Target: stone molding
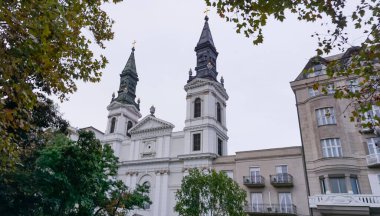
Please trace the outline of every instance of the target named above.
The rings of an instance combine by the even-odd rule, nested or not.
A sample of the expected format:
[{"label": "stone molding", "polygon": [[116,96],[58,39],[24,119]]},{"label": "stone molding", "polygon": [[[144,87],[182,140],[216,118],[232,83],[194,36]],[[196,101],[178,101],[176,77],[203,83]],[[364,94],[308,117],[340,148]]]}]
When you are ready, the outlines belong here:
[{"label": "stone molding", "polygon": [[218,157],[218,155],[213,153],[200,153],[198,154],[191,154],[179,155],[177,156],[179,160],[188,160],[201,159],[205,159],[209,158],[214,159]]},{"label": "stone molding", "polygon": [[135,171],[128,171],[124,174],[127,175],[128,177],[128,175],[132,176],[136,175],[134,176],[138,176],[139,172]]},{"label": "stone molding", "polygon": [[196,78],[184,86],[185,91],[187,91],[190,89],[192,89],[208,85],[211,86],[213,86],[217,92],[223,96],[225,100],[228,100],[229,97],[225,89],[222,85],[217,82],[205,79],[200,78]]},{"label": "stone molding", "polygon": [[156,170],[155,173],[157,175],[161,175],[165,174],[169,175],[170,171],[168,169],[164,169],[162,170]]},{"label": "stone molding", "polygon": [[[108,111],[119,108],[124,108],[126,109],[135,115],[139,117],[137,118],[141,118],[142,116],[138,109],[133,105],[128,104],[124,104],[117,101],[112,101],[107,107],[107,109]],[[114,115],[110,115],[108,117],[112,116]]]},{"label": "stone molding", "polygon": [[[203,129],[209,127],[213,128],[214,129],[218,132],[223,135],[222,139],[228,140],[229,138],[225,133],[225,132],[220,130],[216,125],[207,123],[205,124],[203,124],[195,126],[190,126],[184,127],[183,131],[191,131]],[[225,129],[227,133],[227,129],[225,127]]]}]

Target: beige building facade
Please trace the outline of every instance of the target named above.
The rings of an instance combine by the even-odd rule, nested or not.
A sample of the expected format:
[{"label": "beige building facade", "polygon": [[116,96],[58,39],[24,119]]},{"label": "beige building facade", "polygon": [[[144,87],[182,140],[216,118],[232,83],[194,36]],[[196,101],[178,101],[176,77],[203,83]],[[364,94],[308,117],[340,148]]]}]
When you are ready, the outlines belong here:
[{"label": "beige building facade", "polygon": [[[348,100],[334,100],[334,88],[345,86],[353,92],[358,91],[358,85],[359,79],[354,77],[339,77],[332,79],[327,78],[325,65],[332,61],[345,61],[356,50],[352,48],[345,53],[325,58],[315,57],[308,62],[304,70],[310,70],[310,73],[301,73],[297,79],[290,83],[296,98],[302,144],[304,153],[309,192],[309,206],[313,215],[379,215],[380,201],[379,191],[380,179],[380,170],[379,149],[376,144],[378,140],[377,136],[371,131],[365,128],[361,128],[361,122],[351,122],[349,117],[353,108]],[[377,113],[377,108],[373,107],[373,114]],[[322,88],[326,88],[327,94],[322,92]],[[318,82],[319,88],[312,87]]]},{"label": "beige building facade", "polygon": [[237,152],[236,155],[219,157],[213,161],[213,168],[219,171],[225,172],[239,184],[247,193],[247,204],[246,211],[248,215],[309,215],[307,199],[307,190],[302,157],[302,148],[297,146],[293,147]]}]

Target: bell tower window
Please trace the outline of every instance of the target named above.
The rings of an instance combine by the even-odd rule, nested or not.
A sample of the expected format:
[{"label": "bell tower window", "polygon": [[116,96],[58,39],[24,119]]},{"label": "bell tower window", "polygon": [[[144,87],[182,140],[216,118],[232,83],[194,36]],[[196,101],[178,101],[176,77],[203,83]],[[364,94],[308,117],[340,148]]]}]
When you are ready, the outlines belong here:
[{"label": "bell tower window", "polygon": [[116,119],[114,116],[111,121],[110,133],[114,133],[115,131],[116,123]]},{"label": "bell tower window", "polygon": [[128,121],[127,126],[127,130],[126,135],[129,137],[131,137],[130,130],[133,126],[132,122],[130,121]]},{"label": "bell tower window", "polygon": [[201,149],[201,134],[199,133],[195,133],[197,134],[193,134],[193,151],[200,151]]},{"label": "bell tower window", "polygon": [[215,107],[217,107],[216,112],[217,110],[217,121],[221,123],[222,119],[221,112],[221,106],[219,102],[217,102],[217,106]]},{"label": "bell tower window", "polygon": [[197,118],[201,116],[201,100],[200,98],[196,98],[194,102],[194,118]]},{"label": "bell tower window", "polygon": [[221,156],[223,155],[223,147],[222,149],[223,142],[219,137],[218,140],[218,144],[217,148],[218,152],[218,155]]}]

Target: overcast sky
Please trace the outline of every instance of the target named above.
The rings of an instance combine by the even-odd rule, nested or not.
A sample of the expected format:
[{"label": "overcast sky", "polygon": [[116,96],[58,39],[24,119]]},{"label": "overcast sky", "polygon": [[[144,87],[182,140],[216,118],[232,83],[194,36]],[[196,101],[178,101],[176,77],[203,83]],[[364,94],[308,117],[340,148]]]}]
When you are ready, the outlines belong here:
[{"label": "overcast sky", "polygon": [[[71,96],[70,100],[59,105],[61,111],[74,127],[93,126],[101,131],[105,131],[108,111],[105,109],[110,102],[112,93],[117,92],[119,85],[119,75],[124,67],[131,51],[131,42],[137,41],[135,54],[138,75],[140,80],[137,86],[137,95],[141,100],[141,112],[143,117],[149,114],[150,105],[156,106],[156,116],[175,125],[174,131],[183,130],[185,118],[186,103],[184,87],[188,78],[189,68],[195,69],[196,61],[194,49],[199,39],[204,22],[204,11],[206,6],[203,0],[130,0],[116,5],[108,5],[104,7],[115,22],[113,29],[115,36],[113,41],[106,43],[107,48],[103,50],[94,49],[96,53],[103,52],[109,62],[99,83],[79,83],[77,92]],[[316,31],[323,31],[317,23],[301,23],[291,16],[283,23],[272,21],[264,28],[264,44],[257,46],[252,45],[252,40],[236,33],[234,25],[226,22],[216,15],[215,9],[211,8],[209,22],[214,42],[219,54],[217,61],[219,75],[224,77],[226,90],[230,97],[227,103],[228,153],[233,154],[237,151],[301,145],[295,99],[289,83],[297,77],[310,57],[314,56],[317,42],[311,35]],[[358,40],[350,42],[355,45]]]}]

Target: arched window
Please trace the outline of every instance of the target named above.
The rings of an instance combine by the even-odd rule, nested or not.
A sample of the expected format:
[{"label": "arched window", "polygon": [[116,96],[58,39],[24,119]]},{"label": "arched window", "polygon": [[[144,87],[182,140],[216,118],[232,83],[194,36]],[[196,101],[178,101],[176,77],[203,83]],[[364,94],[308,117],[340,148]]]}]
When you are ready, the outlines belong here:
[{"label": "arched window", "polygon": [[221,123],[222,120],[221,107],[220,103],[218,101],[216,108],[217,106],[217,121]]},{"label": "arched window", "polygon": [[133,125],[131,121],[128,121],[127,125],[127,129],[126,134],[128,137],[132,137],[131,136],[130,132],[129,132]]},{"label": "arched window", "polygon": [[110,133],[114,133],[116,124],[116,118],[114,118],[116,117],[112,118],[111,122]]},{"label": "arched window", "polygon": [[194,118],[200,117],[201,115],[201,100],[200,98],[196,98],[194,102]]}]

